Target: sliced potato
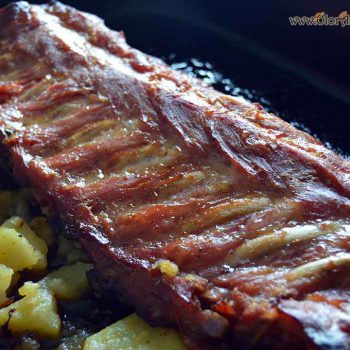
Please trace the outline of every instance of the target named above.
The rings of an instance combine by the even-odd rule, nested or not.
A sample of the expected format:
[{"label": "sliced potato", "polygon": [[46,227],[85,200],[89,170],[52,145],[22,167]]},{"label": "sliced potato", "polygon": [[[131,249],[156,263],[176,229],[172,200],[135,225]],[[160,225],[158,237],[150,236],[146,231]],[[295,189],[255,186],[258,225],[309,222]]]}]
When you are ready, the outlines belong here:
[{"label": "sliced potato", "polygon": [[30,228],[43,240],[44,240],[50,248],[55,242],[55,234],[53,230],[47,221],[46,217],[41,216],[40,217],[36,217],[32,219],[29,223]]},{"label": "sliced potato", "polygon": [[2,227],[0,227],[0,263],[5,265],[11,268],[15,271],[20,271],[26,269],[30,269],[34,268],[37,264],[39,260],[39,256],[30,243],[22,234],[13,229]]},{"label": "sliced potato", "polygon": [[[17,237],[15,241],[13,236],[10,244],[15,245],[14,248],[13,254],[11,259],[13,264],[17,265],[21,262],[22,254],[16,252],[17,245],[21,239],[22,246],[26,245],[27,246],[29,245],[32,249],[32,260],[35,260],[34,264],[29,266],[25,266],[21,269],[26,268],[40,270],[46,269],[47,265],[47,256],[48,248],[46,242],[36,235],[32,230],[25,222],[24,220],[19,217],[12,217],[4,222],[0,230],[4,230],[7,236],[12,236],[10,231],[5,229],[15,230]],[[28,257],[29,249],[25,255]],[[10,264],[4,263],[8,266],[12,267]],[[2,241],[0,235],[0,243]],[[12,258],[16,255],[16,259]],[[19,271],[19,269],[15,269],[15,271]]]},{"label": "sliced potato", "polygon": [[88,282],[87,278],[86,273],[93,268],[93,265],[80,262],[78,262],[73,265],[68,266],[64,266],[53,272],[49,274],[43,279],[39,282],[41,286],[43,286],[52,290],[56,298],[63,300],[70,301],[78,300],[88,292]]},{"label": "sliced potato", "polygon": [[185,350],[186,348],[179,334],[175,329],[159,328],[154,328],[147,324],[145,321],[135,314],[133,314],[109,326],[98,333],[87,338],[84,344],[83,350],[112,350],[116,349],[121,350],[158,350],[162,349],[173,350]]},{"label": "sliced potato", "polygon": [[11,284],[13,273],[14,273],[12,269],[4,265],[0,264],[0,308],[8,299],[6,295],[6,291],[7,291]]},{"label": "sliced potato", "polygon": [[41,337],[58,337],[60,332],[61,323],[59,315],[57,313],[57,307],[52,292],[36,283],[26,282],[19,290],[20,295],[25,297],[24,298],[0,310],[0,326],[2,326],[8,322],[8,329],[15,335],[27,333],[33,333]]}]

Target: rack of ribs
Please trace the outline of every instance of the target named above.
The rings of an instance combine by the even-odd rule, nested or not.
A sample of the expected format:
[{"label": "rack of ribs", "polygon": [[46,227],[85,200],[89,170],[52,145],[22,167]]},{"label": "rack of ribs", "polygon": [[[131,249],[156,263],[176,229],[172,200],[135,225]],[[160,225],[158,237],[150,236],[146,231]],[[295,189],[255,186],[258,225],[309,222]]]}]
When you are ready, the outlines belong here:
[{"label": "rack of ribs", "polygon": [[94,284],[134,307],[136,311],[154,325],[178,326],[188,347],[192,349],[244,348],[285,349],[301,346],[305,349],[350,349],[350,164],[309,135],[298,130],[255,104],[219,93],[199,80],[173,70],[161,61],[129,47],[122,33],[108,30],[99,18],[58,3],[39,6],[19,1],[0,11],[0,135],[12,162],[14,174],[20,184],[32,187],[41,205],[57,215],[68,235],[79,240],[95,261]]}]

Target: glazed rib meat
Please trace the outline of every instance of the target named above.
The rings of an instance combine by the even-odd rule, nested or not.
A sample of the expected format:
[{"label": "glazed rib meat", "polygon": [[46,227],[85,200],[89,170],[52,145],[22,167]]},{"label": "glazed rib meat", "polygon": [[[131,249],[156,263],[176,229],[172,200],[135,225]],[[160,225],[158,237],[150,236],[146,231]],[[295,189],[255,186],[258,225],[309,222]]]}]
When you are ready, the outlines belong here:
[{"label": "glazed rib meat", "polygon": [[123,33],[108,30],[99,18],[58,3],[40,6],[19,2],[0,11],[0,134],[11,158],[15,176],[20,183],[33,188],[41,205],[58,217],[69,235],[79,240],[95,261],[95,284],[134,307],[138,313],[155,325],[178,326],[189,348],[194,349],[240,348],[291,349],[296,346],[306,349],[350,349],[350,164],[313,138],[263,110],[259,105],[219,93],[199,80],[174,71],[161,61],[137,51],[126,44]]}]

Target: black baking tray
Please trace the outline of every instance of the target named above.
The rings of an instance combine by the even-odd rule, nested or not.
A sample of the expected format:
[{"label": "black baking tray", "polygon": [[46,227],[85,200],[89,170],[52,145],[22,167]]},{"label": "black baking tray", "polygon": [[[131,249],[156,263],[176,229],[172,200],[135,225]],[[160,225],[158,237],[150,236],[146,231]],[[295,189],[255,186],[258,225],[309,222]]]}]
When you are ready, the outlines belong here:
[{"label": "black baking tray", "polygon": [[[194,57],[204,62],[209,62],[236,86],[241,87],[251,101],[262,103],[264,107],[312,134],[346,157],[350,154],[350,85],[350,44],[349,46],[350,27],[292,27],[289,23],[289,16],[309,16],[320,11],[335,15],[344,10],[348,10],[346,1],[331,2],[323,0],[311,3],[302,1],[238,1],[162,0],[149,1],[139,0],[106,0],[100,1],[90,0],[68,0],[64,3],[101,16],[110,28],[124,31],[129,44],[143,51],[173,62],[182,62]],[[2,7],[10,2],[0,0]],[[223,90],[223,84],[217,84],[217,88]],[[46,1],[29,1],[33,3],[43,3]]]}]

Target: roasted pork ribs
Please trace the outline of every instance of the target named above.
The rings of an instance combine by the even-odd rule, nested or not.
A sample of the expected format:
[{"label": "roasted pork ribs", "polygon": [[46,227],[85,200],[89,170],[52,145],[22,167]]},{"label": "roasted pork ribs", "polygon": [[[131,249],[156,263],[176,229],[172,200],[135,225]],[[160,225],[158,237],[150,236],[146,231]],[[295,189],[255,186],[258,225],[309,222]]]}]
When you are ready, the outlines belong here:
[{"label": "roasted pork ribs", "polygon": [[108,30],[99,18],[58,3],[40,6],[19,2],[2,9],[0,15],[0,136],[10,155],[15,176],[20,184],[32,187],[41,205],[60,219],[68,235],[79,239],[95,261],[97,284],[106,291],[135,307],[137,312],[155,325],[178,325],[189,349],[245,348],[290,349],[297,346],[307,349],[350,349],[350,164],[313,138],[263,110],[260,106],[218,92],[196,79],[175,71],[159,60],[127,46],[123,33]]}]

